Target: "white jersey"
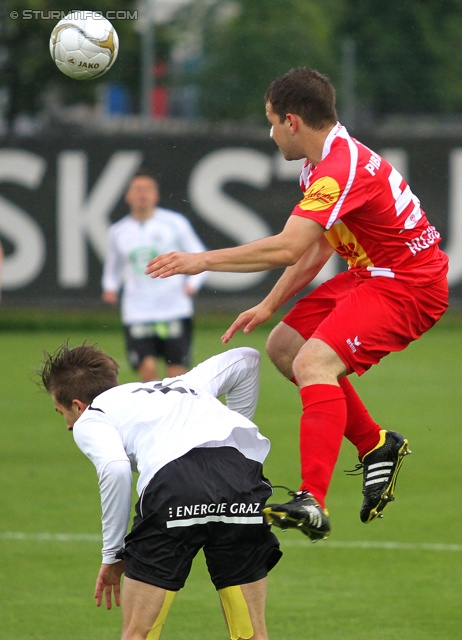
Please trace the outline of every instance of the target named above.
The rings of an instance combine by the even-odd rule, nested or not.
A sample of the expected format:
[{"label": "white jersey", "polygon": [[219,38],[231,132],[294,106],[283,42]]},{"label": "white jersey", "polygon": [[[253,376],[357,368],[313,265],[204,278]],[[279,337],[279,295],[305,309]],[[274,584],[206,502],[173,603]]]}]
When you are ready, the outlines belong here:
[{"label": "white jersey", "polygon": [[[115,387],[97,396],[76,422],[73,429],[74,441],[96,467],[101,495],[103,534],[103,563],[114,563],[116,552],[122,547],[130,516],[131,502],[132,471],[139,473],[137,491],[139,495],[157,472],[167,464],[197,447],[233,446],[247,458],[263,463],[269,451],[270,441],[260,434],[257,427],[251,420],[255,410],[258,396],[260,355],[255,349],[244,347],[224,352],[207,360],[182,376],[165,379],[161,382],[129,383]],[[226,406],[217,398],[226,395]]]},{"label": "white jersey", "polygon": [[102,286],[104,292],[118,292],[122,287],[121,306],[122,323],[129,324],[151,322],[164,322],[191,317],[193,313],[193,300],[185,291],[186,283],[195,291],[199,291],[207,276],[206,272],[193,276],[178,275],[164,279],[160,278],[154,279],[145,274],[147,263],[155,256],[174,251],[193,253],[204,251],[205,247],[186,218],[181,214],[158,207],[154,211],[154,215],[146,220],[139,221],[130,214],[110,226],[107,253],[103,269]]}]

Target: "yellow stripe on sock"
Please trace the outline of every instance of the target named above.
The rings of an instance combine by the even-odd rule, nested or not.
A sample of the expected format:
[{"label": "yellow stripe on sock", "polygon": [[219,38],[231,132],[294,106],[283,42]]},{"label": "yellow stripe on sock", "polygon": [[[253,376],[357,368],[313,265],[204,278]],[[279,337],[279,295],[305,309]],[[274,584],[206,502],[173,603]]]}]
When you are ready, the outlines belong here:
[{"label": "yellow stripe on sock", "polygon": [[163,604],[158,616],[153,626],[147,635],[146,640],[158,640],[159,638],[169,610],[177,592],[167,590],[165,596]]},{"label": "yellow stripe on sock", "polygon": [[253,638],[254,632],[247,605],[241,587],[238,585],[225,588],[219,590],[219,594],[222,604],[230,635],[230,640],[247,639]]}]

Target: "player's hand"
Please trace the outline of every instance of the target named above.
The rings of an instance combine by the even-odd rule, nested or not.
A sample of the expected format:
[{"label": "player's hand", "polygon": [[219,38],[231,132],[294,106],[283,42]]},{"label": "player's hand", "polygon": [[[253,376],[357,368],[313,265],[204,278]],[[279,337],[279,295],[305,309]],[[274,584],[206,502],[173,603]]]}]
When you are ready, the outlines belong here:
[{"label": "player's hand", "polygon": [[122,560],[113,564],[102,564],[96,581],[95,592],[94,596],[98,607],[103,603],[103,593],[105,597],[106,609],[109,610],[112,608],[112,591],[114,594],[114,598],[116,606],[120,606],[120,583],[121,577],[125,570],[125,564]]},{"label": "player's hand", "polygon": [[117,304],[118,300],[118,294],[119,293],[106,291],[107,292],[103,292],[102,297],[102,299],[104,303],[113,305]]},{"label": "player's hand", "polygon": [[248,310],[241,313],[223,335],[221,339],[223,344],[227,344],[232,337],[238,330],[242,330],[245,334],[249,333],[259,325],[270,319],[272,315],[271,311],[261,303],[260,304]]},{"label": "player's hand", "polygon": [[197,292],[197,290],[187,282],[186,283],[184,289],[185,294],[191,298],[196,296]]},{"label": "player's hand", "polygon": [[203,253],[195,253],[169,252],[171,253],[161,255],[154,258],[149,262],[146,268],[145,273],[149,275],[153,278],[159,277],[164,278],[179,274],[192,275],[198,274],[206,270],[203,257]]}]

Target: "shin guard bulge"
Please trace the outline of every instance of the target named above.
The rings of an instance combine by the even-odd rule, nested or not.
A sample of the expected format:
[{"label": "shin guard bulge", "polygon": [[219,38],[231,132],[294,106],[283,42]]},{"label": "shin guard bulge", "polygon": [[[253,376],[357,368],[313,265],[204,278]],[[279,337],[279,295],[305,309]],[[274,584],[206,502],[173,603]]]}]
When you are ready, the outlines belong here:
[{"label": "shin guard bulge", "polygon": [[303,407],[300,429],[300,447],[302,482],[301,489],[311,492],[323,507],[333,471],[337,460],[346,426],[347,411],[345,394],[339,386],[327,384],[316,384],[303,387],[300,391]]}]

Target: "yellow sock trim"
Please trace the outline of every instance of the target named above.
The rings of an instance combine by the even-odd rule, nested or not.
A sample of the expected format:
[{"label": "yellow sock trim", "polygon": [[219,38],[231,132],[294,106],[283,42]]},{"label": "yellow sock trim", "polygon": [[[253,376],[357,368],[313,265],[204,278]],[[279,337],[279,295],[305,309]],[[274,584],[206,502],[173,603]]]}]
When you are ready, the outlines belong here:
[{"label": "yellow sock trim", "polygon": [[231,586],[218,591],[221,601],[229,631],[231,640],[248,639],[253,637],[254,632],[246,602],[240,586]]},{"label": "yellow sock trim", "polygon": [[166,591],[166,592],[163,604],[158,616],[153,626],[147,635],[146,640],[158,640],[159,638],[168,613],[172,603],[175,597],[177,592],[171,591]]},{"label": "yellow sock trim", "polygon": [[368,453],[363,456],[362,461],[364,461],[364,458],[375,450],[379,448],[384,445],[386,438],[387,431],[385,430],[381,430],[379,436],[379,441],[377,445],[371,450]]}]

